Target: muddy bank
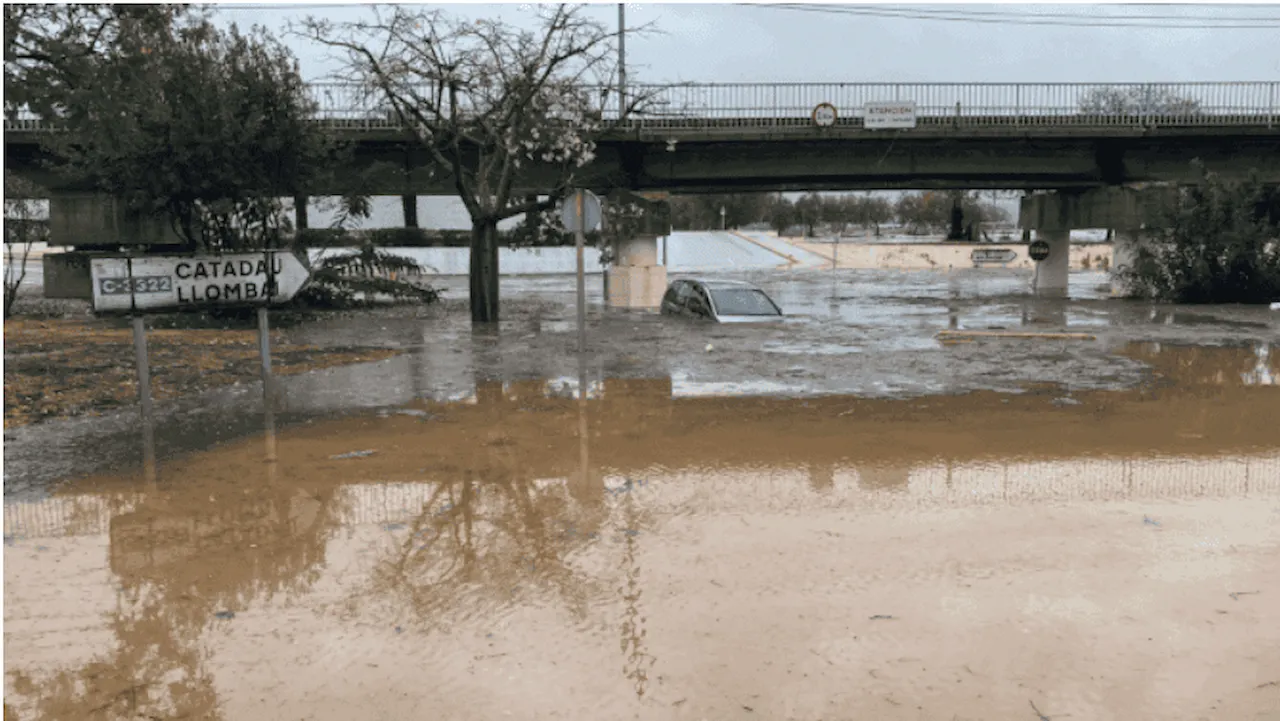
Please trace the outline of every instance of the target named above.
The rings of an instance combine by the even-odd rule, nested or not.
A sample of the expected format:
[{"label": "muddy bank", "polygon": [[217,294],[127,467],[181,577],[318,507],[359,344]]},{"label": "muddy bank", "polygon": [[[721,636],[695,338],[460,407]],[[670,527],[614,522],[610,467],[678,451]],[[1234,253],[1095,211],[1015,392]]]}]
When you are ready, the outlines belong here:
[{"label": "muddy bank", "polygon": [[[101,318],[12,319],[5,322],[5,429],[50,419],[100,415],[111,410],[137,404],[138,390],[132,330],[120,327],[119,319]],[[253,382],[261,376],[256,330],[220,329],[161,329],[150,329],[147,338],[153,397],[161,402],[212,388]],[[284,376],[340,365],[379,360],[395,353],[386,349],[332,348],[290,344],[286,335],[273,331],[272,369]]]}]

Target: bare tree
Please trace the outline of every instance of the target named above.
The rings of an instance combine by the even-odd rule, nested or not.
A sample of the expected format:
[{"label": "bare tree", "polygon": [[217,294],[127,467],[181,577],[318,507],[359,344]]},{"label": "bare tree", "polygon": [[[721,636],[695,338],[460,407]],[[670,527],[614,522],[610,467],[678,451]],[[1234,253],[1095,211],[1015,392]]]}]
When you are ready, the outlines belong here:
[{"label": "bare tree", "polygon": [[4,295],[3,318],[9,318],[21,286],[25,279],[27,267],[33,243],[47,239],[47,226],[37,216],[35,197],[39,197],[36,186],[29,181],[5,170],[5,220]]},{"label": "bare tree", "polygon": [[1080,102],[1080,111],[1090,114],[1167,116],[1199,114],[1201,105],[1198,100],[1179,95],[1169,88],[1158,85],[1142,85],[1121,88],[1107,87],[1097,87],[1085,93]]},{"label": "bare tree", "polygon": [[[464,21],[433,10],[395,6],[388,11],[374,6],[374,20],[342,23],[309,17],[296,32],[339,52],[347,63],[337,79],[360,84],[374,104],[388,105],[416,143],[426,149],[439,168],[448,173],[472,223],[470,299],[473,323],[498,321],[498,222],[525,214],[547,214],[574,183],[576,172],[594,159],[597,138],[610,129],[598,109],[609,95],[616,68],[615,52],[616,32],[584,16],[580,7],[557,5],[537,9],[537,30],[529,31],[495,20]],[[649,100],[635,94],[619,108],[620,121]],[[542,187],[530,188],[531,177]]]}]

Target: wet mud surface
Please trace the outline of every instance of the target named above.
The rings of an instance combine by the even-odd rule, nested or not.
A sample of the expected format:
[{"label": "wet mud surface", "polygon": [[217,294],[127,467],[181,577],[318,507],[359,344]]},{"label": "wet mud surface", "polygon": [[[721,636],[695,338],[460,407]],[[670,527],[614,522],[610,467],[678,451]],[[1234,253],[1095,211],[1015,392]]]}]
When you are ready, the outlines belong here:
[{"label": "wet mud surface", "polygon": [[[823,296],[827,276],[755,276],[794,316],[781,326],[711,327],[645,315],[594,314],[589,354],[576,356],[571,297],[549,280],[525,281],[499,329],[475,334],[450,306],[306,323],[285,331],[297,345],[380,346],[405,351],[392,359],[281,378],[284,412],[266,434],[258,388],[226,388],[167,402],[156,430],[160,463],[154,481],[140,473],[136,414],[42,424],[6,432],[5,576],[6,718],[387,718],[898,719],[1275,719],[1280,703],[1280,361],[1275,314],[1241,308],[1164,308],[1110,301],[1087,289],[1067,301],[1020,297],[1020,276],[847,275]],[[933,337],[946,328],[1086,331],[1095,341],[987,340],[948,346]]]}]

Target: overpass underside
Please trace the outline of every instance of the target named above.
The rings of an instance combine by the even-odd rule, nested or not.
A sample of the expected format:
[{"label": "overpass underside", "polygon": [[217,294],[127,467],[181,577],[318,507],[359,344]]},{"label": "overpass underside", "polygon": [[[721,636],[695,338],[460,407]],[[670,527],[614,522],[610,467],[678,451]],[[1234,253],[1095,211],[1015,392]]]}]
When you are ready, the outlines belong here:
[{"label": "overpass underside", "polygon": [[[1145,183],[1185,183],[1196,179],[1191,162],[1199,158],[1211,171],[1236,178],[1256,171],[1264,182],[1280,183],[1280,126],[1157,128],[961,128],[929,127],[903,131],[877,131],[858,128],[769,127],[716,124],[708,127],[643,128],[602,140],[594,162],[579,172],[580,184],[605,192],[615,189],[656,190],[690,193],[769,191],[908,189],[986,189],[1063,190]],[[362,191],[374,195],[451,195],[456,192],[452,175],[392,128],[340,132],[353,145],[350,159],[333,175],[345,179],[359,176]],[[38,132],[6,132],[6,166],[54,192],[89,190],[80,184],[58,177],[44,166],[45,155],[38,145]],[[554,170],[533,166],[518,182],[520,192],[534,194],[556,185]],[[336,186],[310,189],[310,195],[330,195],[345,190]]]}]

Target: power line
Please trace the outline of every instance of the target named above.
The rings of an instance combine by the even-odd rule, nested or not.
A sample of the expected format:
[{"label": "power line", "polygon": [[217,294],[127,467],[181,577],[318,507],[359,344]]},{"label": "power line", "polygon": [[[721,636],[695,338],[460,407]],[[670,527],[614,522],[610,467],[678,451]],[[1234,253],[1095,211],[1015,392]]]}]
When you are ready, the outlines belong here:
[{"label": "power line", "polygon": [[935,15],[946,15],[1026,19],[1066,19],[1076,21],[1094,20],[1127,22],[1136,21],[1170,20],[1184,22],[1231,22],[1235,23],[1252,22],[1280,22],[1280,15],[1264,17],[1238,17],[1140,14],[1132,15],[1099,15],[1095,17],[1083,16],[1078,14],[1045,12],[1021,13],[1012,13],[1005,11],[989,11],[965,9],[956,10],[915,7],[873,6],[857,5],[820,6],[797,3],[776,3],[777,7],[798,8],[821,7],[845,10],[860,10],[906,12]]},{"label": "power line", "polygon": [[942,14],[924,14],[915,10],[897,10],[877,8],[858,8],[804,5],[775,4],[750,6],[834,15],[894,18],[989,24],[1057,26],[1062,27],[1193,29],[1271,29],[1280,27],[1280,17],[1267,19],[1248,24],[1218,23],[1208,23],[1204,20],[1195,21],[1195,24],[1171,24],[1167,22],[1124,22],[1117,18],[1104,20],[1082,18],[1076,21],[1051,19],[1039,20],[1027,15],[1010,15],[1002,18],[969,16],[960,14],[965,11],[934,11]]}]

